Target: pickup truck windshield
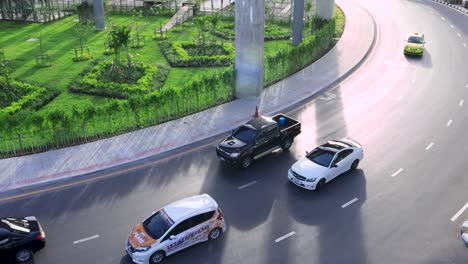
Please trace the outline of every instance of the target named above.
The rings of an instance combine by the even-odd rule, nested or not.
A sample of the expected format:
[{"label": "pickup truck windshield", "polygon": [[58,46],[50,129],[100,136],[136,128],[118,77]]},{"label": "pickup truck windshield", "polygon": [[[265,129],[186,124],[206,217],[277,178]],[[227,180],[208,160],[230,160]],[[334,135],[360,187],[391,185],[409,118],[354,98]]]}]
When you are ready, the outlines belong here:
[{"label": "pickup truck windshield", "polygon": [[250,143],[256,136],[256,131],[252,129],[245,126],[242,126],[238,128],[238,129],[234,131],[233,136],[234,137],[241,141],[246,143]]},{"label": "pickup truck windshield", "polygon": [[320,165],[325,167],[329,167],[330,163],[331,163],[333,158],[335,154],[334,152],[325,150],[318,148],[316,149],[315,149],[306,156],[308,159]]}]

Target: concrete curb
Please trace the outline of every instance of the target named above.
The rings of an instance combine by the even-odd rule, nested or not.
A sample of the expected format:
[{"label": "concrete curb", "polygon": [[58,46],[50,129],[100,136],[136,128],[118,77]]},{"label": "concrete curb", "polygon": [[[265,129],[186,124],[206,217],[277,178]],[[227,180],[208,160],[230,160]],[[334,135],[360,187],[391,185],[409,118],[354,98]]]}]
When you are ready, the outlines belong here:
[{"label": "concrete curb", "polygon": [[[107,162],[86,167],[79,168],[72,170],[45,175],[16,182],[11,185],[0,185],[0,192],[7,192],[41,185],[55,181],[60,180],[75,178],[107,169],[127,164],[154,156],[165,155],[163,154],[175,151],[180,149],[220,135],[232,129],[225,126],[223,131],[218,129],[207,131],[203,134],[199,134],[187,138],[182,142],[178,144],[168,144],[137,153],[132,156],[118,159]],[[373,31],[372,41],[362,58],[354,65],[335,79],[325,86],[306,94],[298,100],[287,101],[282,103],[273,109],[263,109],[265,114],[271,114],[293,108],[304,103],[314,97],[334,87],[348,77],[362,65],[373,51],[377,40],[378,27],[375,19],[368,11],[358,4],[361,9],[369,15],[373,23]],[[255,105],[255,99],[243,99],[237,100],[239,104]],[[247,121],[243,119],[226,124],[235,127]],[[341,40],[341,38],[332,49],[321,58],[325,57],[337,48]]]},{"label": "concrete curb", "polygon": [[428,0],[426,1],[430,1],[438,3],[442,5],[444,5],[456,10],[466,15],[468,15],[468,9],[466,9],[458,5],[451,4],[445,1],[441,0]]}]

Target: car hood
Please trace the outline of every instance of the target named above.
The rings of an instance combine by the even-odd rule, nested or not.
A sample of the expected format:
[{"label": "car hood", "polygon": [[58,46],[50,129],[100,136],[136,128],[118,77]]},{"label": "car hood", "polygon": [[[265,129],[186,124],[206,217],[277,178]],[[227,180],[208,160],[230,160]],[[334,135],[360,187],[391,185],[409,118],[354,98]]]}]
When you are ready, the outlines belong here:
[{"label": "car hood", "polygon": [[240,149],[246,146],[247,144],[244,142],[232,136],[229,136],[220,143],[219,146],[225,149]]},{"label": "car hood", "polygon": [[405,48],[422,48],[423,46],[422,44],[414,43],[407,43],[405,46]]},{"label": "car hood", "polygon": [[317,164],[313,162],[306,158],[302,158],[302,159],[298,161],[292,166],[292,170],[302,176],[307,177],[305,178],[319,177],[323,175],[327,172],[328,168],[325,167]]},{"label": "car hood", "polygon": [[153,239],[145,230],[142,223],[140,223],[133,228],[130,234],[128,239],[133,248],[141,247],[150,246],[157,242],[157,240]]}]

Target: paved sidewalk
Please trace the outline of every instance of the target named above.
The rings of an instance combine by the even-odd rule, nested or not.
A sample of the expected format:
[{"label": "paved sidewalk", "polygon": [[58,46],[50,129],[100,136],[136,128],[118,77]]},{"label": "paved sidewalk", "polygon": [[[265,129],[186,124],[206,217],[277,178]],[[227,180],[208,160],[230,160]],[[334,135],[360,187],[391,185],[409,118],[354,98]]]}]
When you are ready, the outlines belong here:
[{"label": "paved sidewalk", "polygon": [[366,11],[353,1],[345,0],[337,0],[337,4],[343,9],[346,17],[346,24],[344,33],[341,39],[333,49],[323,57],[312,65],[280,82],[265,89],[259,98],[239,99],[205,111],[149,128],[86,144],[20,157],[0,160],[0,191],[5,191],[29,185],[66,178],[96,171],[159,154],[226,132],[247,121],[251,118],[257,104],[262,114],[272,114],[300,102],[322,90],[331,87],[354,71],[364,59],[371,49],[375,40],[376,32],[376,26],[374,20]]}]

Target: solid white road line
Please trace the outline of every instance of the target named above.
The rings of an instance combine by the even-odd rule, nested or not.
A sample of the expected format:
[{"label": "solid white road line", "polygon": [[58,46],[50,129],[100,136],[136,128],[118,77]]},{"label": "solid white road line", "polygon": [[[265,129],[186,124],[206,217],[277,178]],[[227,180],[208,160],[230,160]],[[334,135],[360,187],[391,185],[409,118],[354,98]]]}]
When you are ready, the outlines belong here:
[{"label": "solid white road line", "polygon": [[459,106],[462,106],[464,102],[463,98],[459,103]]},{"label": "solid white road line", "polygon": [[239,190],[246,188],[253,185],[257,183],[257,181],[253,181],[251,182],[250,182],[244,185],[238,187]]},{"label": "solid white road line", "polygon": [[453,120],[449,120],[446,125],[448,127],[452,124]]},{"label": "solid white road line", "polygon": [[341,206],[343,208],[345,208],[355,202],[359,200],[358,198],[353,198],[353,199],[346,203]]},{"label": "solid white road line", "polygon": [[77,244],[88,241],[90,240],[99,238],[99,235],[98,234],[85,238],[81,239],[73,242],[73,244]]},{"label": "solid white road line", "polygon": [[468,202],[451,218],[452,223],[453,222],[467,209],[468,209]]},{"label": "solid white road line", "polygon": [[396,176],[405,170],[402,168],[400,168],[392,174],[391,173],[391,177],[395,177]]},{"label": "solid white road line", "polygon": [[434,142],[432,142],[424,149],[429,150],[431,147],[432,149],[432,147],[434,144]]},{"label": "solid white road line", "polygon": [[291,232],[285,235],[280,237],[275,240],[275,243],[277,243],[289,237],[294,235],[295,234],[297,233],[293,231],[294,232]]}]

